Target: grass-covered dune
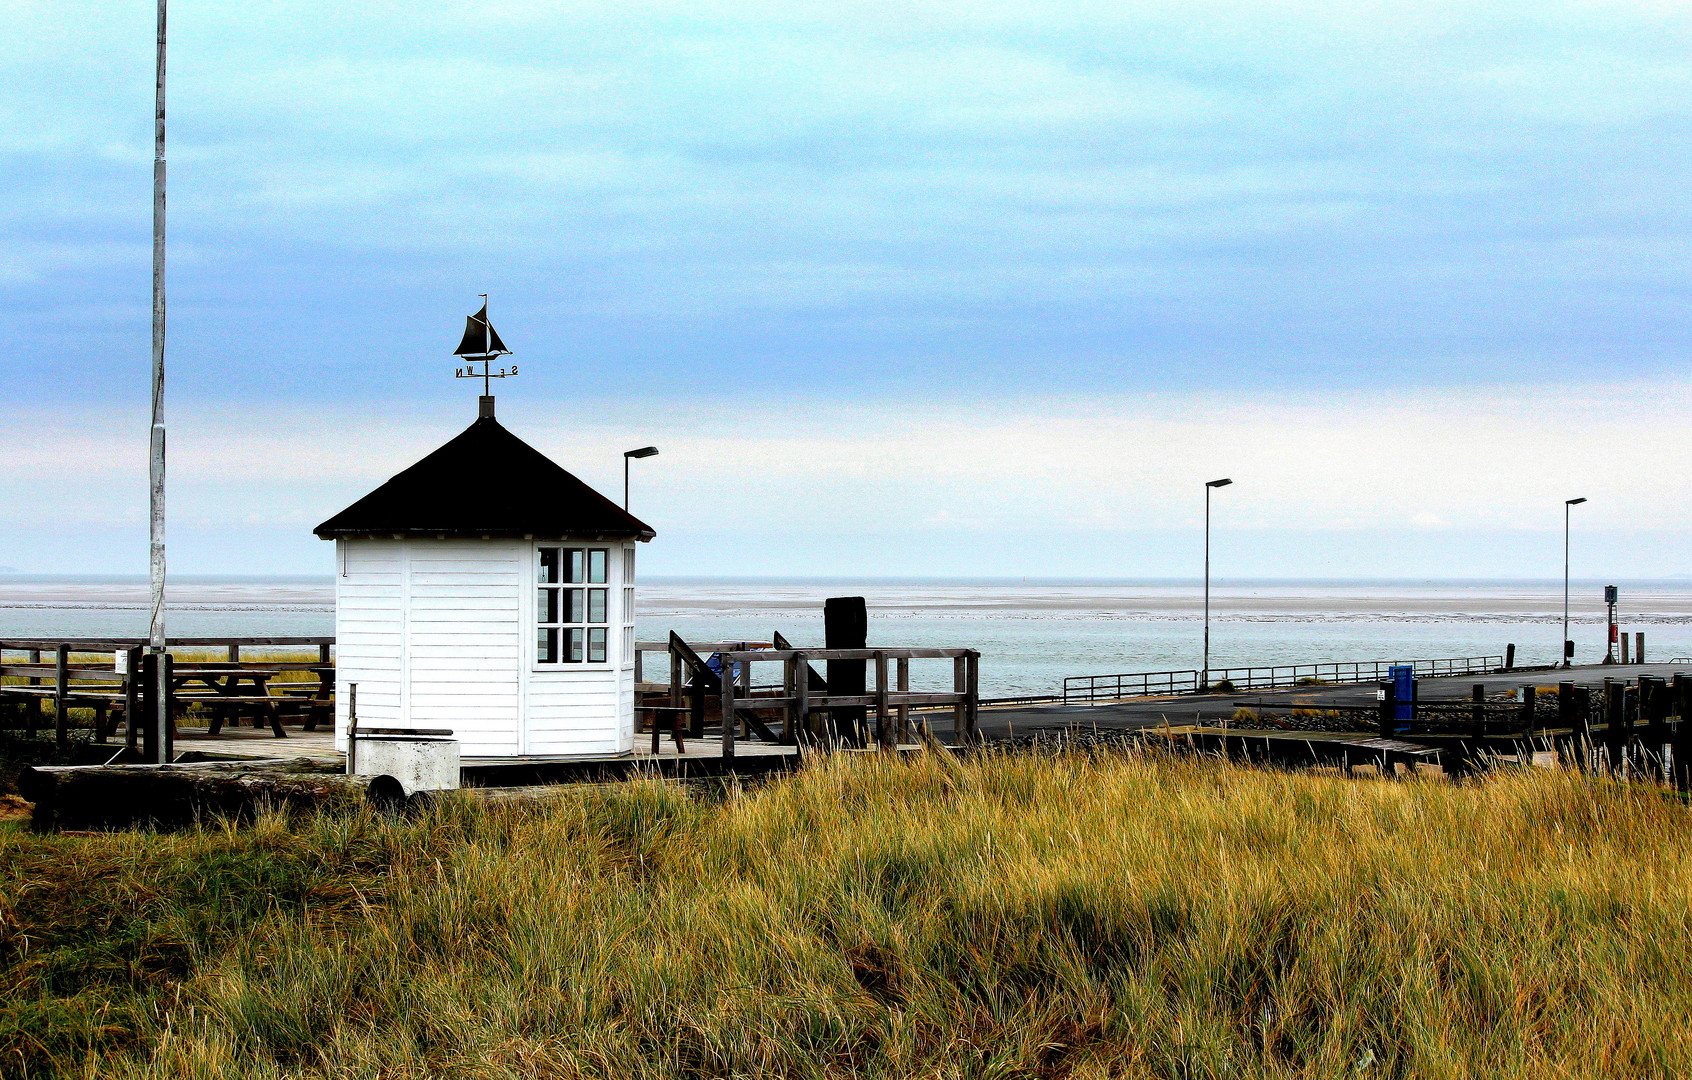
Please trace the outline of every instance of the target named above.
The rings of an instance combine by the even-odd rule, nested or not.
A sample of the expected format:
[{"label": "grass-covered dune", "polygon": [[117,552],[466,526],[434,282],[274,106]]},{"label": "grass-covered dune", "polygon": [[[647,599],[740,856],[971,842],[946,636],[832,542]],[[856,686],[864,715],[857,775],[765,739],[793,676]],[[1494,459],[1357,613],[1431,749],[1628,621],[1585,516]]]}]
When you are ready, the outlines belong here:
[{"label": "grass-covered dune", "polygon": [[1658,791],[1539,770],[1462,786],[1282,774],[1211,763],[1000,755],[973,761],[840,759],[763,788],[702,794],[653,782],[564,791],[548,806],[477,808],[460,799],[410,823],[356,815],[171,835],[33,836],[16,829],[0,834],[0,1066],[9,1075],[505,1077],[599,1076],[1639,1077],[1684,1075],[1692,1058],[1692,834],[1686,809]]}]

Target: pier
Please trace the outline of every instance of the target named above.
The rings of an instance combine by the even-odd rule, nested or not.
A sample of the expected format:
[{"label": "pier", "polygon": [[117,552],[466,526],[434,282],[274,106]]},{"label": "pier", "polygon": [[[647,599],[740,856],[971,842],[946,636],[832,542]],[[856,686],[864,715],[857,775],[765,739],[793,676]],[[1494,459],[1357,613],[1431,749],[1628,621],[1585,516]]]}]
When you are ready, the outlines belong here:
[{"label": "pier", "polygon": [[[1692,788],[1692,662],[1474,671],[1415,680],[1415,701],[1396,702],[1368,682],[1269,686],[1252,692],[1160,693],[1090,705],[1060,703],[983,710],[978,732],[986,743],[1127,738],[1288,767],[1368,765],[1382,771],[1437,766],[1444,774],[1461,775],[1480,766],[1482,759],[1602,770]],[[1405,705],[1408,716],[1391,715]]]},{"label": "pier", "polygon": [[[917,752],[931,748],[1142,747],[1290,768],[1336,768],[1347,774],[1405,775],[1426,771],[1456,777],[1501,764],[1556,765],[1692,789],[1692,706],[1692,663],[1597,665],[1567,669],[1513,669],[1499,656],[1424,661],[1219,669],[1207,690],[1170,672],[1069,679],[1062,697],[985,702],[979,695],[980,653],[968,648],[795,648],[787,640],[691,642],[675,636],[636,645],[636,743],[626,753],[465,758],[460,777],[465,787],[490,789],[654,775],[668,777],[757,776],[791,770],[812,753]],[[170,728],[163,733],[163,761],[275,772],[287,762],[316,776],[344,772],[345,756],[335,745],[335,642],[327,637],[181,640],[168,669]],[[138,641],[0,641],[0,724],[31,739],[49,728],[70,769],[122,767],[130,821],[150,820],[144,791],[127,770],[160,759],[159,735],[131,718],[155,715],[147,697],[151,669]],[[949,690],[913,690],[912,664],[938,664],[952,675]],[[1392,667],[1417,670],[1410,701],[1398,701],[1386,676]],[[668,657],[667,682],[640,680],[652,652]],[[49,793],[60,769],[35,770],[34,790]],[[100,823],[125,817],[108,806]]]}]

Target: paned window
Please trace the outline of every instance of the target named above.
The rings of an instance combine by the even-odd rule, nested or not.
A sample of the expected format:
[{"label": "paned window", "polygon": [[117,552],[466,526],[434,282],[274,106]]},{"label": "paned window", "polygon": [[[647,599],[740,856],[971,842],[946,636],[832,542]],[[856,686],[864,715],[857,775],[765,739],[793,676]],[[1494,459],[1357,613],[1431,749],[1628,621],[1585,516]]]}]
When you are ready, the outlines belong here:
[{"label": "paned window", "polygon": [[635,550],[632,544],[623,549],[623,566],[622,581],[623,648],[622,656],[625,667],[633,667],[635,660],[635,592],[634,588],[635,568]]},{"label": "paned window", "polygon": [[607,659],[608,609],[607,569],[609,553],[607,549],[541,546],[538,550],[537,579],[537,663],[545,664],[605,663]]}]

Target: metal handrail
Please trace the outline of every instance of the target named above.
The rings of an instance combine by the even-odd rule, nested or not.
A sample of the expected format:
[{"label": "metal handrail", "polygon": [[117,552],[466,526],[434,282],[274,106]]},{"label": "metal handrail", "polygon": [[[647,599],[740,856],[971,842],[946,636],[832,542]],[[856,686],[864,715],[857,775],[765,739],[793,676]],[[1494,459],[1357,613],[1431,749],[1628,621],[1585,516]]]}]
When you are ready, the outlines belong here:
[{"label": "metal handrail", "polygon": [[[1392,666],[1411,666],[1418,678],[1490,673],[1503,669],[1504,656],[1486,656],[1392,661],[1336,662],[1209,669],[1213,687],[1226,682],[1235,691],[1330,684],[1349,684],[1385,681]],[[1187,670],[1067,677],[1064,681],[1063,700],[1066,705],[1201,692],[1199,670]]]},{"label": "metal handrail", "polygon": [[1192,693],[1198,691],[1200,674],[1196,669],[1185,670],[1068,677],[1064,679],[1063,698],[1064,704],[1087,703],[1137,697],[1165,696],[1182,693]]}]

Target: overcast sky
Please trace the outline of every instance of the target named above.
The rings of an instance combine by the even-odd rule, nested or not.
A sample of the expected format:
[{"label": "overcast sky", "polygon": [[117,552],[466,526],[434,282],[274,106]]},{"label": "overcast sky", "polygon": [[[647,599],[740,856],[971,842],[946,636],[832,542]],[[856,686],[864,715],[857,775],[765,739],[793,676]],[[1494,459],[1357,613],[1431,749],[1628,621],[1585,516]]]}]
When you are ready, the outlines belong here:
[{"label": "overcast sky", "polygon": [[[956,3],[414,4],[174,0],[171,27],[170,383],[172,568],[182,572],[327,572],[330,552],[309,528],[467,424],[476,390],[452,379],[451,350],[481,291],[523,374],[497,389],[507,425],[609,494],[620,494],[620,449],[657,442],[662,456],[637,463],[637,510],[659,529],[645,569],[685,573],[1191,576],[1200,570],[1203,480],[1232,475],[1216,506],[1218,569],[1232,576],[1555,576],[1561,573],[1562,500],[1579,494],[1576,574],[1641,576],[1689,573],[1688,169],[1692,138],[1692,23],[1683,4]],[[146,2],[11,1],[4,6],[0,331],[13,346],[0,475],[0,564],[34,572],[143,572],[153,9]]]}]

